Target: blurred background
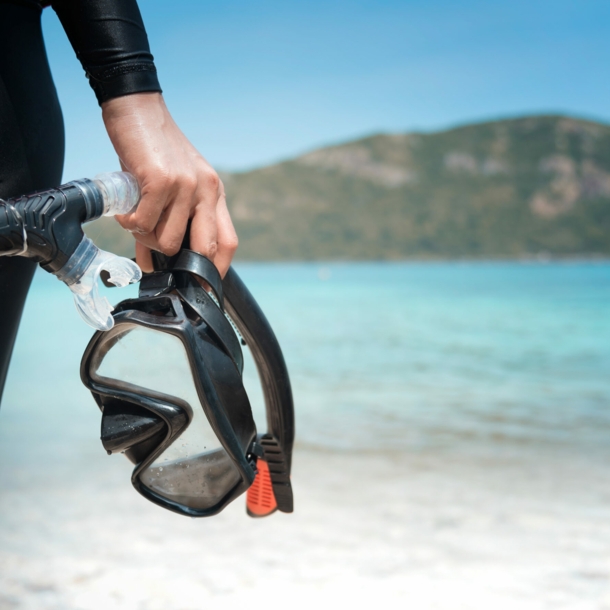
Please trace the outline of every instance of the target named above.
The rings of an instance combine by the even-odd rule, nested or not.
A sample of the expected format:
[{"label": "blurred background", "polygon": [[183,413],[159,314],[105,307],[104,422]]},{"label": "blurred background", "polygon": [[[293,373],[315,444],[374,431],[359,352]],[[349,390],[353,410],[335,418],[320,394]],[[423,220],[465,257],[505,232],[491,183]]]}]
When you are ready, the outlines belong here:
[{"label": "blurred background", "polygon": [[[38,273],[27,304],[0,414],[0,609],[135,610],[263,607],[269,604],[403,608],[480,609],[610,608],[610,78],[610,4],[595,1],[461,2],[377,1],[173,3],[139,0],[166,101],[179,126],[222,175],[241,242],[235,266],[267,314],[281,342],[292,378],[297,412],[297,439],[294,461],[295,514],[250,520],[241,498],[212,520],[188,520],[155,507],[132,490],[128,460],[106,455],[99,441],[99,411],[79,380],[79,359],[92,333],[75,313],[70,292],[50,275]],[[68,132],[64,181],[119,169],[93,94],[53,11],[46,9],[42,25]],[[132,238],[101,220],[87,230],[100,246],[128,255]],[[252,361],[245,372],[259,429],[266,427]],[[112,303],[136,293],[131,288],[106,292]]]}]

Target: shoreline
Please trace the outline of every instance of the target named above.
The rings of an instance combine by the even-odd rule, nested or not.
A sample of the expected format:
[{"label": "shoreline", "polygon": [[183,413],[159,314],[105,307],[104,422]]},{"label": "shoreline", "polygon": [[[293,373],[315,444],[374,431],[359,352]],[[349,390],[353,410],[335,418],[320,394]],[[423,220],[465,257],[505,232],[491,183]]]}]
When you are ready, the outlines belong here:
[{"label": "shoreline", "polygon": [[577,263],[588,262],[605,264],[610,263],[610,255],[596,254],[584,255],[548,256],[526,255],[518,257],[467,257],[416,257],[377,259],[262,259],[239,259],[239,252],[233,261],[237,265],[263,264],[274,265],[314,265],[318,264],[337,265],[364,264],[378,264],[382,263],[395,264],[424,263],[441,263],[445,264],[456,263],[526,263],[543,264],[566,263]]}]

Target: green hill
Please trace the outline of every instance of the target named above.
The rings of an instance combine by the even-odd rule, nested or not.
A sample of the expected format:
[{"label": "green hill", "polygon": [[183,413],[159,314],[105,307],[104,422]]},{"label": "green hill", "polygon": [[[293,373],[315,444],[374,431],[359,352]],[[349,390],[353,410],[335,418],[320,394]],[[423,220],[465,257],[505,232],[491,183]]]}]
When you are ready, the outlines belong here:
[{"label": "green hill", "polygon": [[[469,125],[441,132],[377,135],[340,145],[323,148],[286,162],[248,172],[223,175],[232,215],[241,242],[237,258],[254,260],[295,259],[397,259],[415,257],[520,257],[543,252],[559,256],[574,255],[610,254],[610,125],[559,116],[536,116]],[[119,247],[115,230],[104,230],[99,241]]]}]

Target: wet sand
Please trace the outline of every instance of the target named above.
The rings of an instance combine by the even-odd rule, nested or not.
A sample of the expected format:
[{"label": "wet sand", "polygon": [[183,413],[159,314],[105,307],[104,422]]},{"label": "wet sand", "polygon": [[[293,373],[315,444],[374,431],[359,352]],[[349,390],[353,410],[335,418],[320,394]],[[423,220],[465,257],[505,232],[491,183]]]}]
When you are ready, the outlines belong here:
[{"label": "wet sand", "polygon": [[293,607],[370,607],[434,609],[503,609],[610,608],[610,480],[601,462],[546,450],[542,460],[529,448],[504,455],[496,449],[494,457],[427,454],[336,453],[309,448],[296,451],[294,475],[296,513],[257,520],[247,518],[241,498],[216,518],[197,520],[174,515],[148,503],[129,486],[129,464],[118,457],[93,459],[91,473],[60,457],[54,467],[37,472],[17,467],[3,495],[0,510],[0,608],[42,610],[199,610],[203,608],[261,608],[288,602]]}]

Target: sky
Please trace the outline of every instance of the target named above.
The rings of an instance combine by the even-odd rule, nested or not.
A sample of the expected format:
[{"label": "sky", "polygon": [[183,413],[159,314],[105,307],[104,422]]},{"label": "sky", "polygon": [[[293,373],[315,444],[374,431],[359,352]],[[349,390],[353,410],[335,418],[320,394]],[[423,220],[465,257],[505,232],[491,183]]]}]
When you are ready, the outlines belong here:
[{"label": "sky", "polygon": [[[432,131],[474,121],[530,114],[561,113],[610,122],[610,2],[591,0],[459,0],[375,0],[287,0],[224,0],[212,3],[204,0],[139,0],[165,99],[174,118],[199,151],[219,170],[242,171],[276,162],[322,146],[381,132]],[[116,157],[104,130],[98,105],[53,10],[44,10],[43,25],[48,54],[66,121],[67,145],[64,181],[119,168]]]}]

